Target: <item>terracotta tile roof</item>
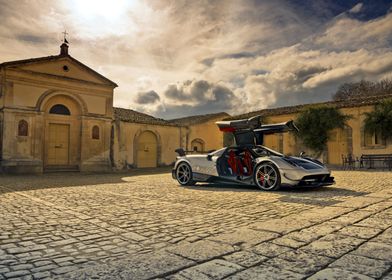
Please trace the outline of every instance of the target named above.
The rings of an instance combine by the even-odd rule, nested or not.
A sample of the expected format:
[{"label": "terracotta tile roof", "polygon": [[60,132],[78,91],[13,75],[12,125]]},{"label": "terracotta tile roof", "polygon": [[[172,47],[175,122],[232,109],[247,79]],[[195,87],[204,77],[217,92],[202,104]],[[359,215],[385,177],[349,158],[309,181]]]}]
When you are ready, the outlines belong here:
[{"label": "terracotta tile roof", "polygon": [[187,117],[174,119],[168,120],[171,123],[175,123],[181,125],[187,126],[188,125],[198,124],[209,121],[210,120],[217,119],[221,118],[222,119],[229,117],[230,117],[230,115],[224,112],[220,112],[218,113],[208,114],[191,116]]},{"label": "terracotta tile roof", "polygon": [[74,58],[68,54],[69,55],[58,55],[34,58],[19,60],[0,63],[0,68],[5,67],[9,67],[26,64],[34,63],[39,62],[43,62],[54,61],[60,58],[68,58],[70,59],[77,64],[84,68],[88,71],[98,76],[107,82],[111,85],[115,87],[119,86],[118,85],[104,76],[94,70],[81,62]]},{"label": "terracotta tile roof", "polygon": [[307,107],[312,106],[329,105],[334,106],[337,108],[360,107],[361,106],[374,105],[378,103],[383,99],[392,98],[392,93],[391,95],[373,96],[362,98],[348,99],[346,100],[330,101],[319,103],[303,104],[299,105],[282,107],[276,108],[264,109],[226,118],[226,120],[240,119],[244,119],[259,115],[264,116],[270,116],[290,114],[298,113],[298,112]]},{"label": "terracotta tile roof", "polygon": [[146,124],[158,125],[175,126],[179,126],[178,124],[174,123],[172,123],[163,119],[153,117],[153,116],[149,115],[129,109],[120,108],[114,107],[114,116],[116,120],[118,120],[126,122],[130,122]]}]

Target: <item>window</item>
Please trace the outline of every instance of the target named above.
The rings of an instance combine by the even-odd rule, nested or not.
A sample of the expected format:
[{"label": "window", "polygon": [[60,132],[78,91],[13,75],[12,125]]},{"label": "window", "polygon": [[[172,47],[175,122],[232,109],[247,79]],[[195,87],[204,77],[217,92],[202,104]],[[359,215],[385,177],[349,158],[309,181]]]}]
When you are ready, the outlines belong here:
[{"label": "window", "polygon": [[94,139],[99,140],[100,138],[99,132],[99,128],[96,124],[94,127],[93,125],[92,132],[92,139]]},{"label": "window", "polygon": [[26,120],[20,120],[18,124],[18,136],[28,136],[28,124]]},{"label": "window", "polygon": [[375,134],[368,131],[365,131],[364,134],[364,142],[365,146],[382,146],[386,144],[385,141],[382,136],[381,130],[376,130]]},{"label": "window", "polygon": [[70,113],[69,109],[65,106],[61,104],[57,104],[52,107],[51,108],[49,112],[51,114],[68,115],[70,115]]}]

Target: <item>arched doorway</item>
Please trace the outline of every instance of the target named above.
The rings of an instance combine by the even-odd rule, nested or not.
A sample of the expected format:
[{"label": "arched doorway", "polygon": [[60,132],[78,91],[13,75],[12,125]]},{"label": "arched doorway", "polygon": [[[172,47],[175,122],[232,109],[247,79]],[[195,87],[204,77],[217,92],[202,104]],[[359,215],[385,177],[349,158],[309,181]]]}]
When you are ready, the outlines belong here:
[{"label": "arched doorway", "polygon": [[136,165],[138,168],[157,167],[158,159],[158,141],[157,137],[153,132],[149,131],[144,131],[139,135],[135,144],[137,145],[136,149],[137,153],[136,160]]},{"label": "arched doorway", "polygon": [[44,120],[45,120],[44,127],[44,167],[47,171],[53,169],[58,170],[67,169],[78,170],[79,168],[81,156],[81,121],[82,109],[79,103],[73,98],[66,94],[56,94],[43,102]]},{"label": "arched doorway", "polygon": [[191,150],[197,152],[203,152],[205,148],[205,144],[203,140],[199,138],[197,138],[191,141]]}]

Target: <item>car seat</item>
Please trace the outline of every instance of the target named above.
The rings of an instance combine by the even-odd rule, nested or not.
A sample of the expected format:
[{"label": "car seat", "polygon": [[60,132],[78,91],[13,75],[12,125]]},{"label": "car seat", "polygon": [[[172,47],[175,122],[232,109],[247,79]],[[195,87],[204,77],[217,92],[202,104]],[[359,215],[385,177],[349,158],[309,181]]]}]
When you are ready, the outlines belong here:
[{"label": "car seat", "polygon": [[243,164],[246,168],[247,172],[246,171],[247,175],[251,175],[253,173],[252,158],[250,152],[246,150],[244,153],[243,158]]},{"label": "car seat", "polygon": [[237,163],[236,156],[234,150],[230,150],[229,152],[229,156],[227,161],[233,173],[233,175],[237,173]]}]

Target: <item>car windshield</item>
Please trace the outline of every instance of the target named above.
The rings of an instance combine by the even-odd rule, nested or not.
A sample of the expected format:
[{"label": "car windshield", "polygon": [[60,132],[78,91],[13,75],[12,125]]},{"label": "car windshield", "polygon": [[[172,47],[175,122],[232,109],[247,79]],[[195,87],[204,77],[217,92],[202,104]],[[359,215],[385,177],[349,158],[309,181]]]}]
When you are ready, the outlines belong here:
[{"label": "car windshield", "polygon": [[284,155],[280,153],[266,147],[265,146],[257,145],[252,149],[257,155],[262,156],[268,156],[273,155],[281,157],[284,157]]}]

